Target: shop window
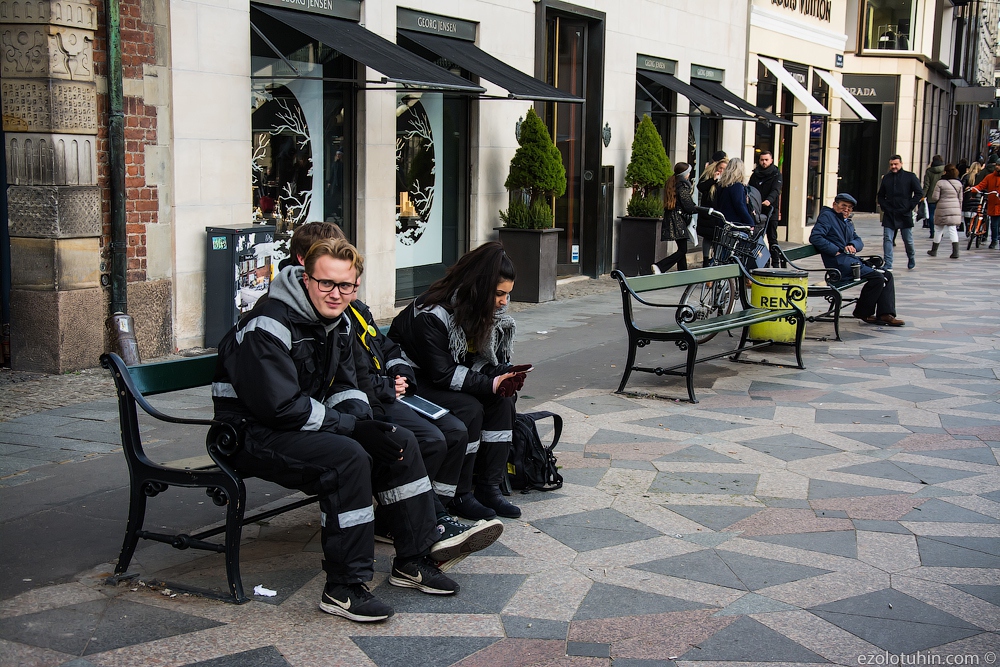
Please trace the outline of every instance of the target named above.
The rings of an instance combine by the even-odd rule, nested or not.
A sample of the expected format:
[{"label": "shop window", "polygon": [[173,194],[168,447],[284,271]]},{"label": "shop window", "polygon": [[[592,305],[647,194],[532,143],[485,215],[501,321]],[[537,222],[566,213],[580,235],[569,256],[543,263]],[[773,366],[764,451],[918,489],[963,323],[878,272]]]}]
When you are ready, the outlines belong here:
[{"label": "shop window", "polygon": [[[755,105],[773,114],[778,114],[778,95],[779,85],[776,78],[763,64],[758,62],[758,79]],[[781,167],[778,151],[776,149],[776,134],[778,130],[778,126],[764,122],[756,122],[755,127],[755,159],[762,150],[770,150],[780,169]]]},{"label": "shop window", "polygon": [[[809,134],[809,147],[806,190],[806,214],[807,224],[814,224],[818,216],[824,200],[824,191],[827,125],[828,121],[826,116],[818,116],[814,115],[810,117]],[[827,109],[829,101],[829,86],[813,71],[812,76],[812,93],[814,98]]]},{"label": "shop window", "polygon": [[288,232],[307,221],[329,221],[340,225],[348,236],[353,238],[353,165],[356,158],[353,134],[355,61],[293,29],[260,15],[255,17],[255,23],[284,58],[280,58],[270,46],[255,33],[251,33],[251,81],[253,214],[256,220],[275,224],[280,232]]},{"label": "shop window", "polygon": [[913,0],[865,0],[865,20],[864,49],[869,50],[885,50],[908,51],[916,50],[913,42],[917,3]]},{"label": "shop window", "polygon": [[667,154],[671,153],[674,134],[674,119],[676,115],[676,93],[650,80],[638,73],[635,97],[635,128],[640,123],[644,115],[649,115],[660,136]]}]

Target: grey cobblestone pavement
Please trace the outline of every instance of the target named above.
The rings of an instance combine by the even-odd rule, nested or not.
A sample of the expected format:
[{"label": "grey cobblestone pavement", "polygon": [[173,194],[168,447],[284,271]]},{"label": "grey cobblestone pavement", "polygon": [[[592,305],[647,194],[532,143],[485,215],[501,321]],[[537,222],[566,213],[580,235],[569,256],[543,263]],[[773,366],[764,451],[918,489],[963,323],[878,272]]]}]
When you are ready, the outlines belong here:
[{"label": "grey cobblestone pavement", "polygon": [[[374,590],[398,612],[386,624],[361,626],[324,615],[316,607],[322,586],[316,510],[308,507],[247,529],[241,558],[245,585],[275,588],[279,595],[236,606],[182,593],[181,585],[222,589],[226,578],[220,556],[180,552],[159,544],[140,546],[132,565],[140,580],[117,586],[106,585],[123,527],[127,476],[121,455],[31,467],[19,483],[0,488],[1,539],[10,555],[0,567],[0,663],[15,665],[265,665],[660,666],[858,664],[993,664],[1000,649],[1000,324],[996,251],[976,250],[958,261],[926,257],[921,238],[915,271],[897,271],[897,304],[906,328],[875,327],[845,318],[842,341],[810,340],[804,347],[806,370],[715,361],[700,367],[697,383],[701,404],[682,403],[682,381],[641,375],[630,382],[628,395],[613,395],[625,357],[617,293],[588,294],[518,311],[518,359],[536,364],[521,405],[554,410],[567,420],[557,455],[567,484],[558,491],[515,496],[525,514],[507,522],[498,544],[461,562],[451,573],[463,588],[455,599],[391,588],[386,581],[391,547],[377,544]],[[11,447],[63,448],[66,438],[113,449],[117,430],[110,396],[94,396],[90,401],[0,423],[0,439]],[[150,501],[149,523],[186,530],[218,520],[218,507],[173,491]],[[160,460],[198,454],[200,435],[146,423],[151,455]],[[192,391],[160,398],[163,408],[192,415],[210,411],[208,393]],[[255,485],[250,507],[274,501],[275,487]],[[871,218],[860,218],[863,235],[878,249]],[[679,354],[665,346],[643,351],[652,359]],[[750,355],[779,362],[787,352],[768,351]],[[832,325],[818,324],[808,334],[832,336]],[[50,554],[70,550],[77,556],[63,563]],[[706,351],[719,351],[727,341],[721,336]],[[172,591],[147,582],[174,581]]]}]

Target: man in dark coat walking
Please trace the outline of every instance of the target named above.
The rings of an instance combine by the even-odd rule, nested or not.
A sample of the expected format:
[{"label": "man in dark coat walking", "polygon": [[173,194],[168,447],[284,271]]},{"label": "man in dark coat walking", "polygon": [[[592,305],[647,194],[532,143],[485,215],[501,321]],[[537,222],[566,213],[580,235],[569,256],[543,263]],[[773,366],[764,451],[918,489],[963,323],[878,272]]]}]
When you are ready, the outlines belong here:
[{"label": "man in dark coat walking", "polygon": [[907,269],[915,268],[915,253],[913,241],[913,211],[923,197],[923,187],[919,179],[914,173],[906,171],[902,168],[902,161],[900,155],[892,155],[889,162],[889,170],[883,177],[877,195],[877,201],[882,210],[884,265],[886,270],[891,270],[893,262],[893,249],[895,237],[897,232],[902,236],[908,259]]},{"label": "man in dark coat walking", "polygon": [[[763,150],[759,155],[758,164],[752,172],[749,182],[750,187],[756,188],[760,193],[762,201],[761,213],[767,221],[766,234],[769,248],[773,248],[777,243],[777,215],[776,210],[782,188],[782,176],[780,171],[774,163],[771,151]],[[777,266],[777,254],[772,251],[772,266]]]}]

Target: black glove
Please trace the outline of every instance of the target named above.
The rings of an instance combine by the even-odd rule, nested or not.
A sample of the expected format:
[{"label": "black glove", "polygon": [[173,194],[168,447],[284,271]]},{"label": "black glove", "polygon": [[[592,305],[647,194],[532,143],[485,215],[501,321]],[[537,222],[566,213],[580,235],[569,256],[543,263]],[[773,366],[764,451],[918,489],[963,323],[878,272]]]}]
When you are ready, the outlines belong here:
[{"label": "black glove", "polygon": [[403,459],[402,441],[396,436],[396,427],[392,424],[374,420],[357,421],[352,437],[359,442],[362,446],[376,461],[388,465]]}]

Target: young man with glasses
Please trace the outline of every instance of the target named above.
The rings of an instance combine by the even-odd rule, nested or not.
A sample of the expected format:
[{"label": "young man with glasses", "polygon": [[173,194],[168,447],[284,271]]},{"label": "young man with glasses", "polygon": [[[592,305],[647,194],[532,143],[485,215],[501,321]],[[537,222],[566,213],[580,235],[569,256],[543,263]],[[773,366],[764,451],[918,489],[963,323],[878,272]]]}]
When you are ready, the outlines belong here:
[{"label": "young man with glasses", "polygon": [[867,323],[894,326],[903,326],[905,322],[896,318],[893,276],[891,271],[876,270],[861,262],[857,255],[865,246],[857,233],[851,219],[857,200],[849,193],[840,193],[835,196],[832,206],[822,208],[810,236],[810,242],[821,253],[825,267],[838,270],[845,282],[851,280],[855,266],[859,266],[860,278],[866,281],[856,304],[853,316]]},{"label": "young man with glasses", "polygon": [[327,583],[319,605],[323,611],[360,622],[385,620],[394,611],[371,594],[365,584],[373,577],[374,544],[372,494],[386,507],[395,540],[395,552],[389,584],[439,595],[457,594],[459,586],[440,571],[435,563],[461,555],[463,542],[440,544],[432,491],[414,434],[393,424],[373,419],[367,396],[358,387],[352,350],[352,323],[345,313],[363,270],[363,261],[357,250],[344,239],[316,242],[309,250],[303,266],[286,267],[272,283],[268,294],[224,337],[219,346],[219,362],[212,388],[216,418],[236,426],[242,447],[232,458],[232,464],[242,473],[320,496],[322,546]]}]

